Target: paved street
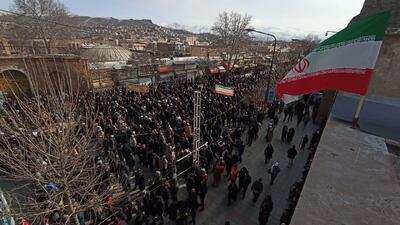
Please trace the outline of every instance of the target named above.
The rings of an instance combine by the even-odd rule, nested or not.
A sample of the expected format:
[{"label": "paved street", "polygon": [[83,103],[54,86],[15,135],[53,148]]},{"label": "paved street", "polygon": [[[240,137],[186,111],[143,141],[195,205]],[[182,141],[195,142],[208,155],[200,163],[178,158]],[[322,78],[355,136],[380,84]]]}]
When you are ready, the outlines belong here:
[{"label": "paved street", "polygon": [[[218,188],[211,187],[212,178],[212,174],[209,175],[209,188],[205,203],[206,207],[204,211],[198,213],[197,224],[202,225],[224,225],[226,220],[230,220],[232,225],[254,225],[258,224],[258,218],[259,208],[265,194],[271,193],[274,204],[272,213],[270,217],[268,225],[275,225],[279,224],[280,217],[287,204],[287,200],[290,188],[292,184],[300,179],[303,171],[303,167],[307,159],[308,151],[299,152],[291,169],[286,168],[288,162],[287,155],[287,151],[291,145],[280,142],[281,131],[284,123],[282,123],[283,113],[275,131],[273,141],[274,153],[273,158],[269,164],[265,166],[263,152],[266,145],[265,134],[266,136],[266,120],[260,130],[258,140],[254,142],[251,147],[246,147],[243,160],[239,167],[247,166],[253,181],[262,176],[264,187],[264,191],[255,205],[252,201],[252,194],[249,186],[245,199],[242,201],[240,196],[231,206],[227,207],[227,184],[224,180]],[[292,144],[298,145],[304,134],[308,134],[310,139],[313,132],[317,127],[309,123],[308,127],[304,130],[302,123],[297,129],[295,120],[291,123],[285,123],[295,127],[296,134]],[[275,160],[279,162],[281,171],[272,187],[269,186],[269,174],[267,174],[267,170]]]}]

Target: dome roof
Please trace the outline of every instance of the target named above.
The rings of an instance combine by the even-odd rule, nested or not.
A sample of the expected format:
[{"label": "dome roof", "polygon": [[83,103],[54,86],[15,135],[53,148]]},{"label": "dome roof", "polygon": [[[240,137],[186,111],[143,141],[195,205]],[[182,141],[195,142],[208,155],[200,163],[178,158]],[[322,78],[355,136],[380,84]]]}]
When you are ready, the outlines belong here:
[{"label": "dome roof", "polygon": [[132,54],[129,50],[119,46],[101,45],[94,47],[85,51],[82,53],[82,57],[88,58],[90,60],[88,61],[97,62],[105,62],[122,61],[126,61],[130,58]]}]

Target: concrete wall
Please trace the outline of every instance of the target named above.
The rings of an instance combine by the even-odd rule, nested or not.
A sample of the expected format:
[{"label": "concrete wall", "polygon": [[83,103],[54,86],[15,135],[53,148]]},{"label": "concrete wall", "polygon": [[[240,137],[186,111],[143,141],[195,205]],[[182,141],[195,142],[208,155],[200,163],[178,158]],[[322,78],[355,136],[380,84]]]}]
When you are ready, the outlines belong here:
[{"label": "concrete wall", "polygon": [[[368,91],[368,95],[377,96],[387,97],[392,98],[400,98],[400,38],[400,34],[395,34],[391,35],[386,35],[384,40],[372,79]],[[398,19],[400,22],[400,17]]]},{"label": "concrete wall", "polygon": [[[51,76],[69,75],[64,78],[69,80],[71,80],[72,88],[77,91],[87,90],[91,81],[91,77],[88,68],[87,61],[77,56],[61,55],[57,55],[53,56],[18,56],[0,57],[0,73],[10,70],[14,70],[19,71],[25,74],[30,84],[31,89],[40,89],[47,86],[49,79],[54,78]],[[57,81],[56,77],[54,81]]]},{"label": "concrete wall", "polygon": [[368,95],[395,98],[400,98],[400,64],[397,62],[400,62],[400,0],[365,0],[363,7],[359,15],[355,16],[353,20],[361,18],[373,13],[391,10],[391,16],[385,38],[384,39],[380,54],[377,62],[373,77],[368,91]]},{"label": "concrete wall", "polygon": [[400,158],[389,153],[384,139],[350,128],[348,124],[336,120],[330,119],[327,124],[322,136],[316,153],[290,225],[398,225],[400,216],[400,191],[399,180],[396,174],[396,164],[400,163]]}]

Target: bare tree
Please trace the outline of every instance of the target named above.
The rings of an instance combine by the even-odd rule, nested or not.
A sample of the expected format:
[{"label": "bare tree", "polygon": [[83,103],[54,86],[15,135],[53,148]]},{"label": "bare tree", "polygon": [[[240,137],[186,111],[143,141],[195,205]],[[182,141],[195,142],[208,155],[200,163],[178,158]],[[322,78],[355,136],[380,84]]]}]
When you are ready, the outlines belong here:
[{"label": "bare tree", "polygon": [[46,53],[51,53],[52,43],[58,37],[63,36],[65,37],[68,32],[68,27],[60,25],[67,21],[69,17],[69,11],[64,5],[56,0],[14,0],[14,4],[11,9],[17,14],[13,17],[15,21],[14,31],[14,35],[21,39],[31,39],[36,38],[42,40],[45,47]]},{"label": "bare tree", "polygon": [[32,96],[21,96],[15,89],[5,103],[0,118],[0,174],[2,182],[12,181],[14,188],[5,192],[11,208],[10,212],[0,212],[0,218],[7,216],[28,219],[34,224],[43,224],[50,218],[49,224],[79,224],[77,214],[92,209],[104,208],[107,196],[112,196],[108,180],[104,180],[103,174],[106,170],[106,164],[95,159],[99,156],[99,141],[102,137],[102,132],[96,124],[97,120],[95,107],[80,94],[75,92],[70,85],[70,76],[60,73],[59,75],[51,74],[52,78],[47,74],[42,75],[46,83],[32,81]]},{"label": "bare tree", "polygon": [[217,35],[219,44],[221,45],[224,50],[226,54],[223,58],[228,66],[227,71],[230,72],[233,68],[233,64],[238,61],[239,53],[240,55],[241,50],[248,41],[249,39],[247,32],[245,29],[250,27],[251,16],[246,15],[242,15],[236,12],[224,12],[219,14],[212,28],[211,29],[214,34]]}]

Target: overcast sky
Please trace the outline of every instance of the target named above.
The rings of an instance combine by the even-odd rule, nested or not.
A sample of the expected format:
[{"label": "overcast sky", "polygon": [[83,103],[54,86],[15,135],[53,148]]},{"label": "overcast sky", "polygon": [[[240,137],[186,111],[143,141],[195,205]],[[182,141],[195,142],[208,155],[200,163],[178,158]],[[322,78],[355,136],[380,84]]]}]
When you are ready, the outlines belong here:
[{"label": "overcast sky", "polygon": [[[339,30],[345,27],[352,17],[358,14],[362,7],[364,0],[61,0],[69,9],[74,14],[104,17],[127,18],[139,19],[142,18],[150,19],[159,24],[167,24],[178,23],[184,25],[195,26],[193,25],[211,26],[216,16],[221,12],[225,10],[233,10],[244,14],[245,13],[252,16],[252,27],[267,27],[278,28],[287,31],[294,32],[322,34],[327,30]],[[13,0],[0,0],[0,8],[7,9],[12,4]]]}]

